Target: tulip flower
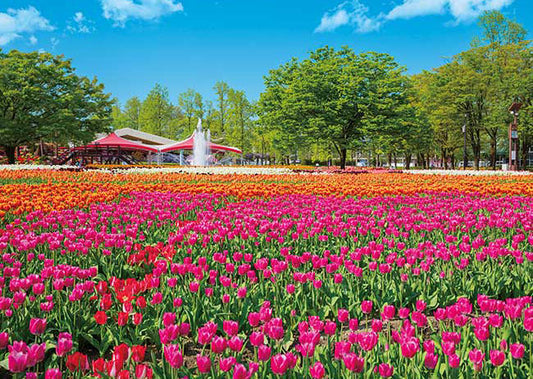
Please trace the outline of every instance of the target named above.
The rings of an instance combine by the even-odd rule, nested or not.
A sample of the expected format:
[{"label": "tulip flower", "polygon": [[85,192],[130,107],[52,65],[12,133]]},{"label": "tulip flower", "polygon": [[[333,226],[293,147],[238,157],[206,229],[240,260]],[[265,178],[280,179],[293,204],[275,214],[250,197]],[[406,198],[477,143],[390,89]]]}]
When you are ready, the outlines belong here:
[{"label": "tulip flower", "polygon": [[357,373],[359,373],[363,371],[365,362],[364,358],[354,353],[345,353],[342,359],[345,365],[348,370]]},{"label": "tulip flower", "polygon": [[391,365],[385,363],[381,363],[378,368],[379,373],[381,377],[390,377],[393,375],[394,371],[394,367]]},{"label": "tulip flower", "polygon": [[271,369],[273,373],[277,375],[281,375],[285,374],[285,373],[289,367],[290,361],[289,363],[289,358],[284,354],[277,354],[271,357]]},{"label": "tulip flower", "polygon": [[45,319],[34,318],[30,320],[30,322],[29,329],[31,334],[38,335],[43,334],[46,328],[47,320]]},{"label": "tulip flower", "polygon": [[321,362],[317,361],[309,368],[309,370],[310,376],[314,379],[319,379],[323,378],[325,374],[325,370],[324,367]]},{"label": "tulip flower", "polygon": [[208,373],[211,369],[211,359],[207,356],[197,355],[196,360],[198,371],[201,373]]},{"label": "tulip flower", "polygon": [[474,370],[478,371],[482,370],[483,362],[485,355],[481,350],[477,349],[472,349],[469,353],[469,358],[471,362],[472,362],[474,366]]},{"label": "tulip flower", "polygon": [[163,350],[164,354],[164,356],[168,364],[173,368],[180,368],[183,364],[183,356],[180,349],[179,345],[166,345]]},{"label": "tulip flower", "polygon": [[62,379],[62,373],[59,369],[55,368],[50,368],[46,370],[45,375],[45,379]]},{"label": "tulip flower", "polygon": [[510,345],[510,350],[511,354],[514,359],[522,359],[524,355],[525,349],[524,345],[520,343],[515,343]]}]

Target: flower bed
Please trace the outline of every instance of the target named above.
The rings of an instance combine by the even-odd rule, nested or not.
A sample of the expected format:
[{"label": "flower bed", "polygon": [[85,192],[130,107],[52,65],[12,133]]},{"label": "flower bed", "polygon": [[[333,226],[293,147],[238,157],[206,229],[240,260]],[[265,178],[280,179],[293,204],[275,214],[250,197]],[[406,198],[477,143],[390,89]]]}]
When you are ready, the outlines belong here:
[{"label": "flower bed", "polygon": [[[368,377],[457,377],[530,377],[533,322],[532,290],[533,198],[500,194],[496,197],[464,192],[415,193],[394,197],[378,195],[364,198],[297,193],[297,174],[288,181],[294,192],[253,198],[230,195],[221,191],[171,192],[164,186],[158,191],[131,191],[119,197],[121,186],[106,199],[59,211],[38,210],[8,220],[0,230],[0,249],[2,253],[0,310],[1,314],[0,365],[14,375],[44,376],[51,378],[76,376],[115,377],[275,377],[352,378],[355,372]],[[78,173],[81,183],[65,187],[66,193],[86,184],[86,173]],[[94,172],[93,181],[115,178]],[[346,184],[344,177],[327,176]],[[56,181],[68,173],[55,174]],[[255,183],[242,181],[242,188]]]}]

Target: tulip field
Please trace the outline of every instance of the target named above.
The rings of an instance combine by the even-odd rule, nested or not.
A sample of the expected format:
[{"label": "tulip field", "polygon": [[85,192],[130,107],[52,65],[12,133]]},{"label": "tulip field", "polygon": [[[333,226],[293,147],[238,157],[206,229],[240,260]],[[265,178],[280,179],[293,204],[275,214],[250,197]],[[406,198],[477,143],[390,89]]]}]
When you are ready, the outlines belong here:
[{"label": "tulip field", "polygon": [[196,175],[190,173],[35,170],[0,170],[0,377],[33,378],[315,378],[533,378],[533,175],[456,176],[377,172],[346,174],[309,174],[277,173]]}]

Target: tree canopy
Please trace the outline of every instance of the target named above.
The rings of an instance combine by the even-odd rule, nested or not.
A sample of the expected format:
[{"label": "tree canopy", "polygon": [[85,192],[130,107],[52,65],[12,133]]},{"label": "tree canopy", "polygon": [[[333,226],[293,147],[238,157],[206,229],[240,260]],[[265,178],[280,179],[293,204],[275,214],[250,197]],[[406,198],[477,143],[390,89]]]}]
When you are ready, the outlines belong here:
[{"label": "tree canopy", "polygon": [[10,162],[13,163],[15,158],[15,150],[18,146],[42,141],[62,143],[73,142],[87,142],[93,139],[96,133],[109,130],[112,102],[109,94],[104,92],[104,86],[95,79],[90,79],[76,74],[70,60],[47,53],[25,53],[13,50],[7,53],[0,52],[0,144],[5,150]]},{"label": "tree canopy", "polygon": [[294,59],[274,70],[265,78],[265,91],[261,94],[259,102],[259,114],[262,122],[276,128],[285,136],[292,139],[308,137],[332,145],[339,154],[341,168],[345,167],[348,149],[354,146],[355,142],[375,133],[389,134],[394,133],[404,115],[401,109],[408,104],[407,92],[409,79],[403,74],[405,69],[397,64],[391,56],[372,52],[357,54],[347,47],[337,51],[329,47],[324,47],[310,53],[310,57],[302,61]]}]

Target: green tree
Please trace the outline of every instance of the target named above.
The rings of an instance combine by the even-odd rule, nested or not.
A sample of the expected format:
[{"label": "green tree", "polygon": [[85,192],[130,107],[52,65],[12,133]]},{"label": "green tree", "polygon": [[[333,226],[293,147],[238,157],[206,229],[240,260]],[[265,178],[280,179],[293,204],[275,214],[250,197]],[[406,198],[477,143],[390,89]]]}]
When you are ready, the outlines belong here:
[{"label": "green tree", "polygon": [[157,83],[152,90],[151,90],[142,104],[139,116],[141,130],[150,133],[170,138],[174,138],[173,132],[171,126],[172,121],[175,117],[175,110],[169,99],[168,89]]},{"label": "green tree", "polygon": [[196,125],[196,120],[203,117],[203,103],[201,94],[192,89],[188,89],[188,90],[178,95],[178,103],[181,113],[184,117],[184,125],[187,135],[191,134],[193,132]]},{"label": "green tree", "polygon": [[332,144],[339,155],[341,168],[345,168],[346,164],[347,150],[368,131],[375,131],[399,116],[397,106],[406,102],[406,85],[407,79],[403,74],[405,70],[395,62],[390,55],[371,52],[357,55],[350,49],[345,47],[337,51],[329,47],[324,47],[312,52],[309,58],[300,62],[294,59],[290,62],[271,72],[265,79],[266,90],[261,95],[259,103],[261,111],[260,115],[265,123],[283,125],[287,135],[291,135],[296,139],[304,137]]},{"label": "green tree", "polygon": [[8,54],[0,52],[0,145],[4,148],[10,163],[14,162],[16,148],[21,145],[35,143],[39,141],[50,142],[87,142],[93,139],[96,133],[108,130],[111,122],[112,101],[109,94],[104,92],[104,86],[95,79],[91,79],[77,75],[69,60],[61,56],[35,52],[27,53],[12,50]]},{"label": "green tree", "polygon": [[215,116],[216,122],[216,130],[213,131],[217,136],[223,139],[225,138],[227,119],[229,110],[228,97],[230,89],[229,85],[223,81],[219,81],[214,85],[214,89],[217,97],[217,104]]},{"label": "green tree", "polygon": [[112,107],[112,111],[111,115],[112,121],[112,126],[113,130],[117,130],[125,127],[125,117],[123,113],[119,102],[118,99],[114,99]]},{"label": "green tree", "polygon": [[131,129],[140,130],[140,116],[142,104],[138,97],[134,96],[126,101],[122,114],[124,119],[124,127],[131,128]]},{"label": "green tree", "polygon": [[209,101],[205,101],[203,108],[202,119],[206,129],[212,130],[215,124],[216,120],[216,112],[212,102],[212,101],[207,100]]},{"label": "green tree", "polygon": [[249,147],[249,137],[251,136],[251,132],[253,112],[253,106],[247,98],[244,91],[230,89],[228,92],[228,120],[231,127],[228,134],[227,142],[239,146],[242,151],[243,151]]}]

